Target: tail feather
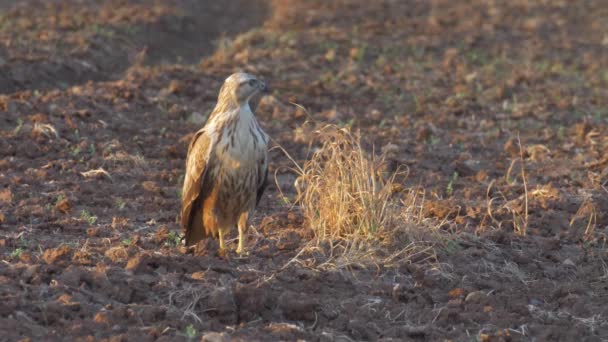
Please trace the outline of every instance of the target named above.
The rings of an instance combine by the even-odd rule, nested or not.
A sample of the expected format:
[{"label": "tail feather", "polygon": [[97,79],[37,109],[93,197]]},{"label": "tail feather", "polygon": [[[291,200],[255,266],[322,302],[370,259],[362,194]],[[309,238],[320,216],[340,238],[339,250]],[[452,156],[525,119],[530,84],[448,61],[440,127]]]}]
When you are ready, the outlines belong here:
[{"label": "tail feather", "polygon": [[203,211],[198,200],[192,205],[191,216],[188,228],[186,229],[185,240],[185,246],[191,246],[197,244],[201,240],[207,237],[207,236],[203,221]]}]

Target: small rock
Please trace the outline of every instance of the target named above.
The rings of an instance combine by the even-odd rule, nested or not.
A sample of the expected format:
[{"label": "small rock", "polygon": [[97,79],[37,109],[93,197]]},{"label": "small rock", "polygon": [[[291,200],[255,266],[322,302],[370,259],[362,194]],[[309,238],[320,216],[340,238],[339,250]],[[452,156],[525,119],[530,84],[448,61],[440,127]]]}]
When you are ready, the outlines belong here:
[{"label": "small rock", "polygon": [[230,339],[223,333],[211,332],[203,335],[201,339],[201,342],[220,342],[229,341]]},{"label": "small rock", "polygon": [[370,114],[370,118],[373,120],[379,121],[380,120],[384,117],[384,114],[378,110],[377,109],[373,109]]},{"label": "small rock", "polygon": [[543,301],[536,298],[532,298],[531,300],[530,298],[530,305],[537,306],[539,306],[543,304]]},{"label": "small rock", "polygon": [[572,267],[576,267],[576,264],[570,259],[568,258],[563,261],[564,266],[565,265],[572,266]]},{"label": "small rock", "polygon": [[206,271],[199,271],[192,273],[190,277],[195,280],[201,280],[205,279],[205,277]]},{"label": "small rock", "polygon": [[388,143],[388,144],[382,147],[381,149],[382,153],[383,153],[388,156],[393,156],[399,153],[399,146],[396,146],[398,145],[392,143]]},{"label": "small rock", "polygon": [[465,303],[479,303],[487,298],[487,296],[484,292],[480,291],[474,291],[470,293],[465,297]]}]

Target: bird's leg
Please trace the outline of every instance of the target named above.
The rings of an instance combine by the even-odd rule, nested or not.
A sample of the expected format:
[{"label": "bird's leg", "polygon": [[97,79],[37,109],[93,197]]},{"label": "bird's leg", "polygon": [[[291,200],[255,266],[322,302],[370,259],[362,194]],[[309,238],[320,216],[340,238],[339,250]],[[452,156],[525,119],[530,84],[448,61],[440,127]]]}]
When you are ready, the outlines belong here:
[{"label": "bird's leg", "polygon": [[220,228],[219,230],[218,228],[219,242],[219,249],[223,251],[225,251],[224,236],[224,230]]},{"label": "bird's leg", "polygon": [[247,228],[247,223],[248,213],[242,213],[239,219],[238,224],[239,240],[237,249],[237,253],[240,255],[246,255],[247,253],[245,250],[245,241],[246,237],[245,236]]}]

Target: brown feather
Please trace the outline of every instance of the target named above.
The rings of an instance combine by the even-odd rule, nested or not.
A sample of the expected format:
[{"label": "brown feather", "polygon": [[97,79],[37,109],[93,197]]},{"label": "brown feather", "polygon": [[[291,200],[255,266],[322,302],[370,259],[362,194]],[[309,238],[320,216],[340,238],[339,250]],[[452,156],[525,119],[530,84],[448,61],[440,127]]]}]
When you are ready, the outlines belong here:
[{"label": "brown feather", "polygon": [[194,245],[199,241],[207,237],[207,236],[203,222],[203,212],[201,209],[201,203],[200,199],[195,201],[191,211],[192,213],[191,221],[186,231],[185,240],[186,246]]},{"label": "brown feather", "polygon": [[206,135],[204,130],[200,130],[194,137],[189,147],[186,165],[186,171],[182,193],[182,204],[181,223],[182,231],[185,235],[186,245],[190,245],[194,244],[204,237],[204,229],[201,209],[202,199],[201,192],[205,192],[202,182],[206,175],[211,153],[210,138]]},{"label": "brown feather", "polygon": [[265,190],[268,184],[268,169],[265,160],[260,164],[261,172],[260,170],[260,175],[264,174],[263,175],[263,179],[262,177],[258,182],[259,185],[257,190],[256,197],[256,206],[258,205]]}]

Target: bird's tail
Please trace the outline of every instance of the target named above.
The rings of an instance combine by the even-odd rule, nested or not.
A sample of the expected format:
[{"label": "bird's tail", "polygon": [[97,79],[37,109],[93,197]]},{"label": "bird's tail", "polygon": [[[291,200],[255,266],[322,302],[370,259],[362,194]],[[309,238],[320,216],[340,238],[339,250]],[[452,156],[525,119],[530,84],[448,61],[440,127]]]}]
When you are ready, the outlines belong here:
[{"label": "bird's tail", "polygon": [[201,240],[207,237],[207,234],[204,226],[203,217],[203,210],[201,210],[199,201],[197,200],[193,205],[191,212],[194,215],[191,215],[188,225],[185,229],[185,246],[190,246],[195,245]]}]

